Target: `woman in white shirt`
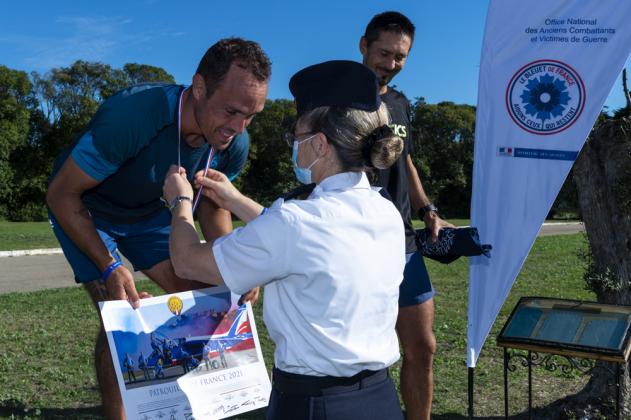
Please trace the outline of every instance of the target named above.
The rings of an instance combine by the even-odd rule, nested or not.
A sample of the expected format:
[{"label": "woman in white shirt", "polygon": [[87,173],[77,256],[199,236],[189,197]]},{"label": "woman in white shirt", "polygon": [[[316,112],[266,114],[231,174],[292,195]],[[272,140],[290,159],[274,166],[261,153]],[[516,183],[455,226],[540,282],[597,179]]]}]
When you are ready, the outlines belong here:
[{"label": "woman in white shirt", "polygon": [[196,184],[203,187],[203,193],[221,207],[229,210],[248,224],[210,244],[201,244],[195,231],[191,208],[192,190],[182,169],[174,169],[165,181],[164,196],[172,206],[171,260],[178,276],[214,284],[225,284],[236,294],[264,284],[264,320],[276,348],[274,358],[273,387],[267,415],[269,419],[402,419],[398,398],[386,369],[400,357],[395,329],[398,307],[398,293],[405,263],[403,223],[394,205],[371,188],[364,171],[368,168],[386,168],[396,160],[404,144],[388,127],[388,113],[378,94],[376,75],[364,65],[349,61],[331,61],[305,68],[291,78],[290,89],[296,100],[298,119],[295,129],[286,139],[293,150],[292,161],[298,181],[317,184],[307,200],[277,201],[268,209],[239,193],[224,175],[216,171],[196,175]]}]

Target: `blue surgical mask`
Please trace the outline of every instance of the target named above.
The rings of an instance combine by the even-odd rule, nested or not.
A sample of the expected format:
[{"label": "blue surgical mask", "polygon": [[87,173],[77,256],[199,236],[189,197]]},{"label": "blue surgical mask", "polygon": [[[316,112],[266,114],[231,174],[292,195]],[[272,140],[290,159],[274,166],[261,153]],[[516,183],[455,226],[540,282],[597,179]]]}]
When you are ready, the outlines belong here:
[{"label": "blue surgical mask", "polygon": [[320,158],[316,158],[308,167],[304,168],[299,167],[297,162],[298,154],[298,148],[300,144],[312,139],[315,135],[301,141],[294,141],[293,145],[292,154],[292,163],[294,172],[298,181],[303,184],[308,184],[312,183],[311,167],[317,163]]}]

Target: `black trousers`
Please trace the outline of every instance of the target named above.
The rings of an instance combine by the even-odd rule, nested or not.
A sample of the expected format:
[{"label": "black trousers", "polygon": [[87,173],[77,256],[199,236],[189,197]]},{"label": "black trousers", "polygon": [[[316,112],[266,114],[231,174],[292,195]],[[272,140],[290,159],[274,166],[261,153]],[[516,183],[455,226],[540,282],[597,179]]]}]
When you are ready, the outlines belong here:
[{"label": "black trousers", "polygon": [[390,378],[386,369],[378,371],[364,371],[350,378],[326,377],[317,377],[292,374],[281,371],[275,368],[273,372],[273,382],[271,395],[267,413],[267,420],[403,420],[403,416],[395,387]]}]

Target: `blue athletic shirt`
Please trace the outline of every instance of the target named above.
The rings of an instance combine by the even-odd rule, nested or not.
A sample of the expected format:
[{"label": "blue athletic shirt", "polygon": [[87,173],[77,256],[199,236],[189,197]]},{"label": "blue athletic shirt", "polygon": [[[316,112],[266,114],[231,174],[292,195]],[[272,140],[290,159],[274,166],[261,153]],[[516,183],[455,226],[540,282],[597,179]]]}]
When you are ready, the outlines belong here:
[{"label": "blue athletic shirt", "polygon": [[[93,215],[115,223],[134,223],[151,217],[164,206],[160,201],[164,180],[170,165],[178,163],[178,103],[180,95],[185,86],[156,84],[142,84],[122,90],[104,101],[84,131],[71,146],[57,157],[53,171],[53,177],[70,154],[81,169],[93,178],[101,182],[98,186],[85,192],[82,197],[83,202]],[[222,171],[232,180],[238,175],[244,166],[249,152],[249,136],[245,131],[233,139],[228,148],[220,152],[216,151],[211,164],[212,168]],[[191,148],[182,137],[180,144],[181,162],[191,180],[196,171],[203,169],[210,149],[207,143],[198,148]]]}]

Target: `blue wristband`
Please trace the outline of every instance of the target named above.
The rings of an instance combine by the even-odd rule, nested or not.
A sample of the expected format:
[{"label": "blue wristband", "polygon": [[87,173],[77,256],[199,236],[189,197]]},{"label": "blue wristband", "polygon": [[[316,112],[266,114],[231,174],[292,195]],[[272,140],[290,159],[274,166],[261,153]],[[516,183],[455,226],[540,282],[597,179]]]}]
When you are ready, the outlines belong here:
[{"label": "blue wristband", "polygon": [[101,283],[104,284],[111,273],[117,268],[123,264],[119,261],[115,261],[106,268],[101,277]]},{"label": "blue wristband", "polygon": [[260,216],[265,214],[268,210],[268,208],[267,207],[263,207],[263,209],[259,215]]}]

